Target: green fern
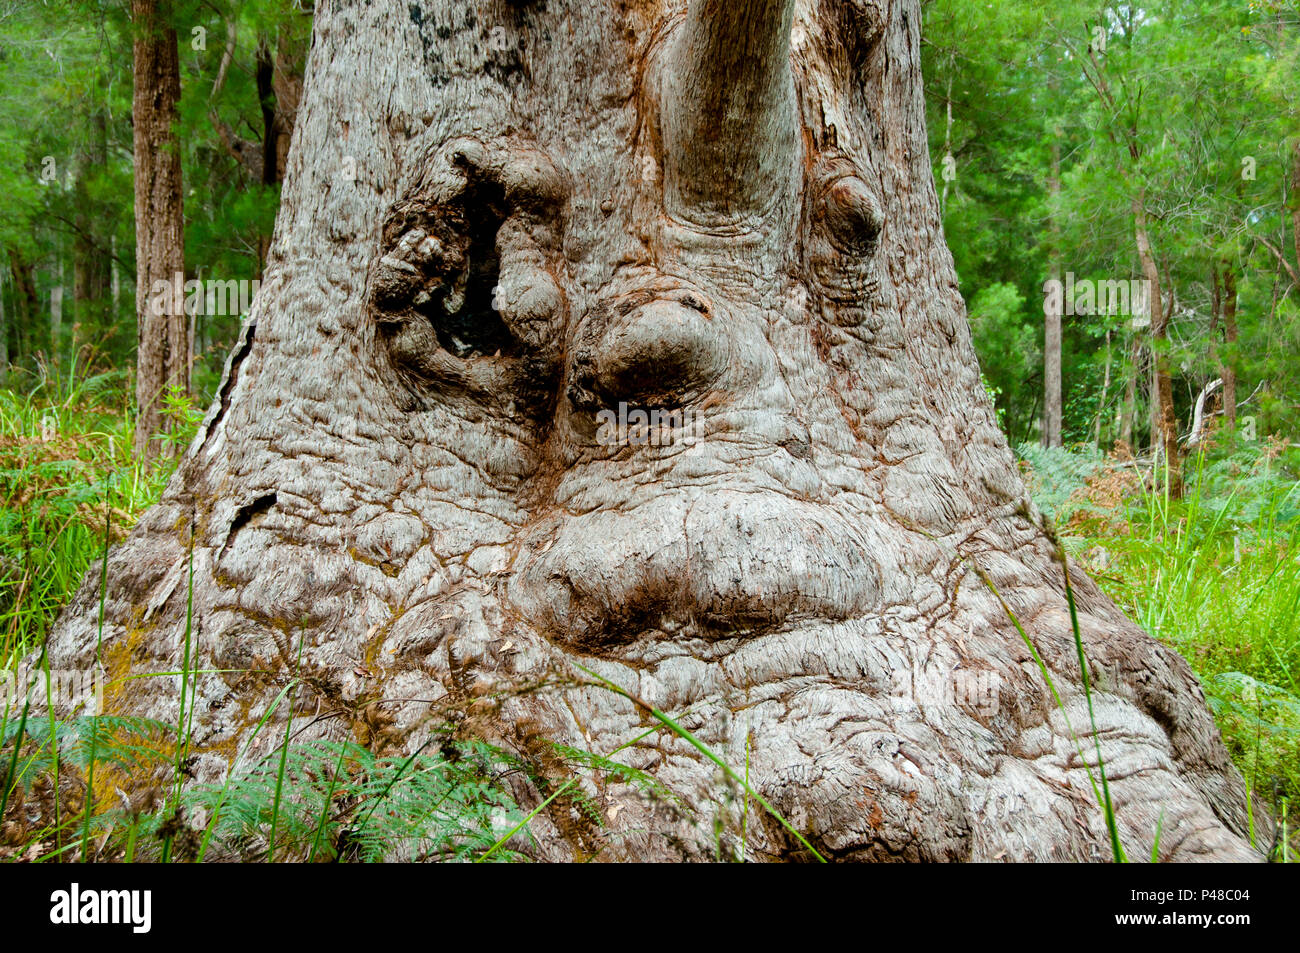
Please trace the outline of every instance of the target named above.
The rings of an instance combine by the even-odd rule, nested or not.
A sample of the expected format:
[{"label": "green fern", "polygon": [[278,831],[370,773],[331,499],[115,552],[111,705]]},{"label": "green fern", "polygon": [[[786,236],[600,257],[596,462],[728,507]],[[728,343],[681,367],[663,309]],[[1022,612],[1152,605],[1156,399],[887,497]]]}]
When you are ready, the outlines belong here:
[{"label": "green fern", "polygon": [[1025,443],[1017,447],[1016,451],[1021,460],[1028,464],[1026,483],[1036,505],[1056,523],[1063,524],[1077,511],[1086,507],[1086,503],[1079,498],[1088,481],[1104,464],[1104,456],[1086,446],[1079,449],[1061,448],[1045,448],[1037,444]]}]

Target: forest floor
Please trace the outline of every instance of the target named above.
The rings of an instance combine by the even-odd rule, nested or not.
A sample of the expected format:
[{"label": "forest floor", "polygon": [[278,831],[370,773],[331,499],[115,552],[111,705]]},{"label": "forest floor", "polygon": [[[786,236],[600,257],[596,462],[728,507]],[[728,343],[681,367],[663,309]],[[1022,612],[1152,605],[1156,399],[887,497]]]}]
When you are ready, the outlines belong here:
[{"label": "forest floor", "polygon": [[[1188,491],[1180,501],[1149,490],[1150,477],[1134,461],[1086,448],[1050,451],[1021,446],[1022,467],[1038,505],[1056,521],[1067,549],[1136,622],[1187,658],[1199,677],[1229,751],[1257,799],[1283,821],[1272,859],[1294,861],[1300,794],[1300,450],[1276,442],[1244,446],[1232,453],[1210,446],[1186,463]],[[0,859],[131,859],[136,856],[194,860],[229,852],[248,858],[247,843],[262,844],[253,859],[372,859],[400,850],[405,856],[510,859],[518,855],[502,846],[529,821],[498,782],[503,772],[520,769],[505,752],[474,744],[411,759],[381,758],[354,744],[283,747],[283,757],[241,782],[149,801],[118,804],[110,765],[142,757],[181,764],[178,726],[128,723],[127,719],[28,720],[10,703],[0,715]],[[60,609],[103,554],[106,538],[117,542],[163,490],[174,464],[141,465],[133,460],[128,380],[122,375],[45,374],[0,388],[0,673],[12,672],[22,658],[38,649]],[[564,750],[560,755],[585,769],[620,774],[622,780],[654,788],[656,781],[589,753]],[[181,453],[201,416],[188,401],[173,400],[167,412],[179,421],[174,448]],[[188,814],[206,819],[198,836],[174,821],[182,797]],[[79,779],[98,759],[105,764],[99,783]]]},{"label": "forest floor", "polygon": [[1184,461],[1185,494],[1179,500],[1153,489],[1153,474],[1126,453],[1101,454],[1092,447],[1049,450],[1026,444],[1017,449],[1032,496],[1055,523],[1068,551],[1133,620],[1186,658],[1199,678],[1228,750],[1256,798],[1285,820],[1284,860],[1294,860],[1294,830],[1300,791],[1300,451],[1281,441],[1245,444],[1231,452],[1210,442]]}]

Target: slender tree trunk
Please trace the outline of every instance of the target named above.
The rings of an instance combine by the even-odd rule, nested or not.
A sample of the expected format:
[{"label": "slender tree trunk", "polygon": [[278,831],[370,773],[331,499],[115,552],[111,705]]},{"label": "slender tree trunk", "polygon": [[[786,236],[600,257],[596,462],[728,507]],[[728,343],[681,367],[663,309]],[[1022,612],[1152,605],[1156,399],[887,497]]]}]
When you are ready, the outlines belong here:
[{"label": "slender tree trunk", "polygon": [[1112,332],[1108,329],[1105,336],[1105,352],[1103,381],[1098,408],[1094,424],[1094,435],[1093,446],[1098,450],[1101,446],[1103,419],[1105,415],[1111,379],[1112,357]]},{"label": "slender tree trunk", "polygon": [[61,362],[61,350],[63,335],[64,264],[60,244],[56,239],[54,251],[55,260],[51,269],[51,283],[49,301],[49,315],[50,345],[49,357],[51,366],[58,367]]},{"label": "slender tree trunk", "polygon": [[[1121,837],[1131,856],[1149,856],[1157,829],[1161,859],[1253,859],[1244,787],[1227,756],[1189,665],[1131,623],[1060,551],[1029,499],[984,393],[940,217],[926,139],[917,2],[693,0],[688,4],[322,2],[266,278],[203,427],[160,502],[109,557],[102,643],[93,573],[49,637],[51,668],[84,664],[104,645],[108,709],[176,721],[179,685],[129,673],[176,670],[193,634],[192,774],[200,783],[254,770],[282,739],[351,738],[377,752],[413,754],[441,737],[489,740],[526,766],[505,779],[536,837],[510,846],[539,859],[809,858],[807,848],[764,814],[757,818],[699,749],[657,725],[652,708],[681,718],[702,744],[732,765],[825,857],[850,860],[1106,859],[1111,837],[1069,730],[1095,713]],[[562,754],[575,748],[618,759],[663,787],[637,790]],[[1085,697],[1063,574],[1069,571],[1094,690]],[[1006,612],[1010,606],[1036,648],[1032,655]],[[213,848],[234,855],[260,846],[232,841]],[[572,782],[583,802],[548,797]],[[1052,671],[1060,709],[1034,661]],[[292,682],[293,705],[267,705]]]},{"label": "slender tree trunk", "polygon": [[[255,76],[262,117],[263,136],[262,141],[261,183],[265,186],[273,186],[279,183],[281,169],[279,164],[281,125],[278,121],[273,80],[275,69],[273,55],[268,39],[261,37],[256,52]],[[264,234],[258,237],[258,274],[260,278],[270,245],[270,235]]]},{"label": "slender tree trunk", "polygon": [[1225,360],[1220,361],[1220,375],[1223,381],[1223,403],[1224,425],[1231,432],[1235,434],[1237,418],[1237,383],[1235,350],[1238,338],[1237,315],[1237,288],[1234,266],[1229,262],[1225,262],[1223,274],[1223,313],[1224,341],[1227,346],[1228,354]]},{"label": "slender tree trunk", "polygon": [[[1044,353],[1044,402],[1042,444],[1045,448],[1062,446],[1062,366],[1061,362],[1062,334],[1062,316],[1060,310],[1049,305],[1045,314]],[[1053,261],[1050,274],[1052,278],[1059,280],[1059,266]]]},{"label": "slender tree trunk", "polygon": [[290,144],[303,89],[304,70],[310,39],[310,17],[305,16],[281,27],[276,38],[272,86],[275,102],[275,119],[277,127],[276,154],[276,182],[283,182],[285,178]]},{"label": "slender tree trunk", "polygon": [[94,199],[87,186],[87,180],[94,171],[102,169],[107,157],[107,124],[103,112],[97,112],[90,122],[90,134],[78,157],[75,183],[76,208],[75,219],[76,225],[73,249],[73,309],[76,323],[90,333],[93,340],[108,329],[105,311],[109,289],[112,264],[111,253],[111,238],[114,228],[110,210],[105,204]]},{"label": "slender tree trunk", "polygon": [[7,381],[10,370],[9,327],[9,314],[5,302],[5,289],[7,282],[7,277],[4,270],[0,268],[0,382]]},{"label": "slender tree trunk", "polygon": [[1293,251],[1296,266],[1293,274],[1300,274],[1300,136],[1296,136],[1293,140],[1290,173],[1290,190],[1291,206],[1290,211],[1292,223]]},{"label": "slender tree trunk", "polygon": [[[952,101],[952,78],[950,74],[947,83],[945,101],[946,116],[944,148],[944,160],[946,164],[952,160],[952,149],[951,145],[953,120]],[[951,181],[950,175],[945,164],[943,178],[944,182],[940,196],[940,211],[941,217],[946,215],[947,203]],[[955,65],[950,62],[950,66]]]},{"label": "slender tree trunk", "polygon": [[136,384],[137,410],[135,448],[138,457],[151,458],[168,446],[156,437],[169,426],[162,412],[163,400],[170,388],[189,394],[190,355],[188,351],[188,324],[176,276],[183,274],[183,208],[179,146],[176,137],[180,91],[178,42],[169,0],[132,0],[134,73],[133,105],[137,266],[136,302],[138,333]]},{"label": "slender tree trunk", "polygon": [[39,306],[34,276],[34,266],[15,250],[10,248],[8,253],[10,269],[14,287],[14,312],[12,324],[13,336],[10,349],[11,359],[15,364],[26,365],[30,352],[32,330],[37,327]]},{"label": "slender tree trunk", "polygon": [[[253,178],[264,186],[274,186],[283,182],[294,123],[302,89],[302,73],[309,42],[302,24],[296,21],[282,25],[275,37],[259,36],[255,59],[254,77],[262,116],[262,138],[260,143],[244,140],[219,118],[216,106],[234,56],[237,33],[236,23],[228,21],[226,40],[210,99],[210,119],[225,149],[242,164]],[[271,235],[261,234],[256,238],[257,278],[261,279],[270,243]]]},{"label": "slender tree trunk", "polygon": [[1169,316],[1163,305],[1160,275],[1151,246],[1148,233],[1144,190],[1139,187],[1132,200],[1136,244],[1142,269],[1148,288],[1148,298],[1151,316],[1152,362],[1151,390],[1152,444],[1161,451],[1170,495],[1181,496],[1182,486],[1177,421],[1173,404],[1172,385],[1167,348]]},{"label": "slender tree trunk", "polygon": [[[1062,316],[1060,307],[1055,306],[1057,296],[1049,296],[1045,314],[1044,353],[1044,406],[1042,444],[1047,448],[1062,446]],[[1060,142],[1054,137],[1051,148],[1051,164],[1048,181],[1049,206],[1054,209],[1059,199],[1060,189]],[[1055,218],[1050,217],[1047,230],[1051,236],[1050,259],[1050,278],[1059,282],[1061,277],[1059,231]]]},{"label": "slender tree trunk", "polygon": [[1135,331],[1130,345],[1126,371],[1125,392],[1119,424],[1120,442],[1132,453],[1136,453],[1136,445],[1134,441],[1134,427],[1137,405],[1137,385],[1142,373],[1143,365],[1143,349],[1139,335]]},{"label": "slender tree trunk", "polygon": [[121,306],[121,279],[120,268],[116,260],[116,240],[115,235],[110,234],[109,241],[109,253],[110,299],[111,303],[110,322],[115,325],[119,319]]}]

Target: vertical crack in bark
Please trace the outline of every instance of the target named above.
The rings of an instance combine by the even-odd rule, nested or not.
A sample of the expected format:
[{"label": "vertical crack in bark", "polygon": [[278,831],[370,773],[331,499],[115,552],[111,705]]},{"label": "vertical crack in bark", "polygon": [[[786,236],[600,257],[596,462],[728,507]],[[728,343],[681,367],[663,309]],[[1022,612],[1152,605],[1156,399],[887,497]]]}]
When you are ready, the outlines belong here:
[{"label": "vertical crack in bark", "polygon": [[229,408],[234,387],[237,382],[240,366],[250,352],[253,345],[257,322],[251,320],[245,327],[231,357],[218,393],[218,408],[210,421],[208,421],[200,448],[200,455],[206,449],[209,441],[219,422],[223,419]]}]

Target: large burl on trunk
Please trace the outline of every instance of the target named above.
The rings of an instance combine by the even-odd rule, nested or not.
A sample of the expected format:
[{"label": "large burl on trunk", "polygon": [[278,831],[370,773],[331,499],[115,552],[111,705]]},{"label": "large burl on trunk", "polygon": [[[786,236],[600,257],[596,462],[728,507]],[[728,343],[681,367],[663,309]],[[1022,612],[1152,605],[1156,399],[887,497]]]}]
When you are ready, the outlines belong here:
[{"label": "large burl on trunk", "polygon": [[[269,271],[212,410],[163,498],[109,558],[103,660],[109,674],[175,670],[182,654],[191,546],[198,690],[193,719],[197,778],[220,778],[272,698],[301,671],[296,738],[349,734],[412,751],[445,722],[531,758],[541,738],[604,754],[645,735],[616,754],[678,793],[685,809],[612,784],[593,791],[608,823],[580,825],[560,798],[534,820],[539,859],[714,858],[716,824],[738,840],[742,803],[712,763],[626,698],[591,685],[582,665],[673,716],[734,766],[828,858],[974,860],[1108,859],[1110,840],[1077,744],[1096,763],[1060,562],[989,410],[940,224],[925,140],[916,0],[326,1],[321,3]],[[1158,830],[1164,859],[1248,859],[1246,797],[1187,663],[1131,624],[1082,573],[1072,569],[1100,739],[1124,846],[1145,857]],[[71,668],[96,657],[97,578],[90,578],[52,636],[52,664]],[[109,687],[110,709],[175,720],[180,679],[144,678]],[[810,857],[778,823],[751,810],[746,844],[751,859]],[[1059,708],[993,588],[1023,624],[1062,693]],[[262,732],[234,771],[264,756],[283,738],[283,725]],[[520,779],[516,795],[529,807],[541,798]]]}]

